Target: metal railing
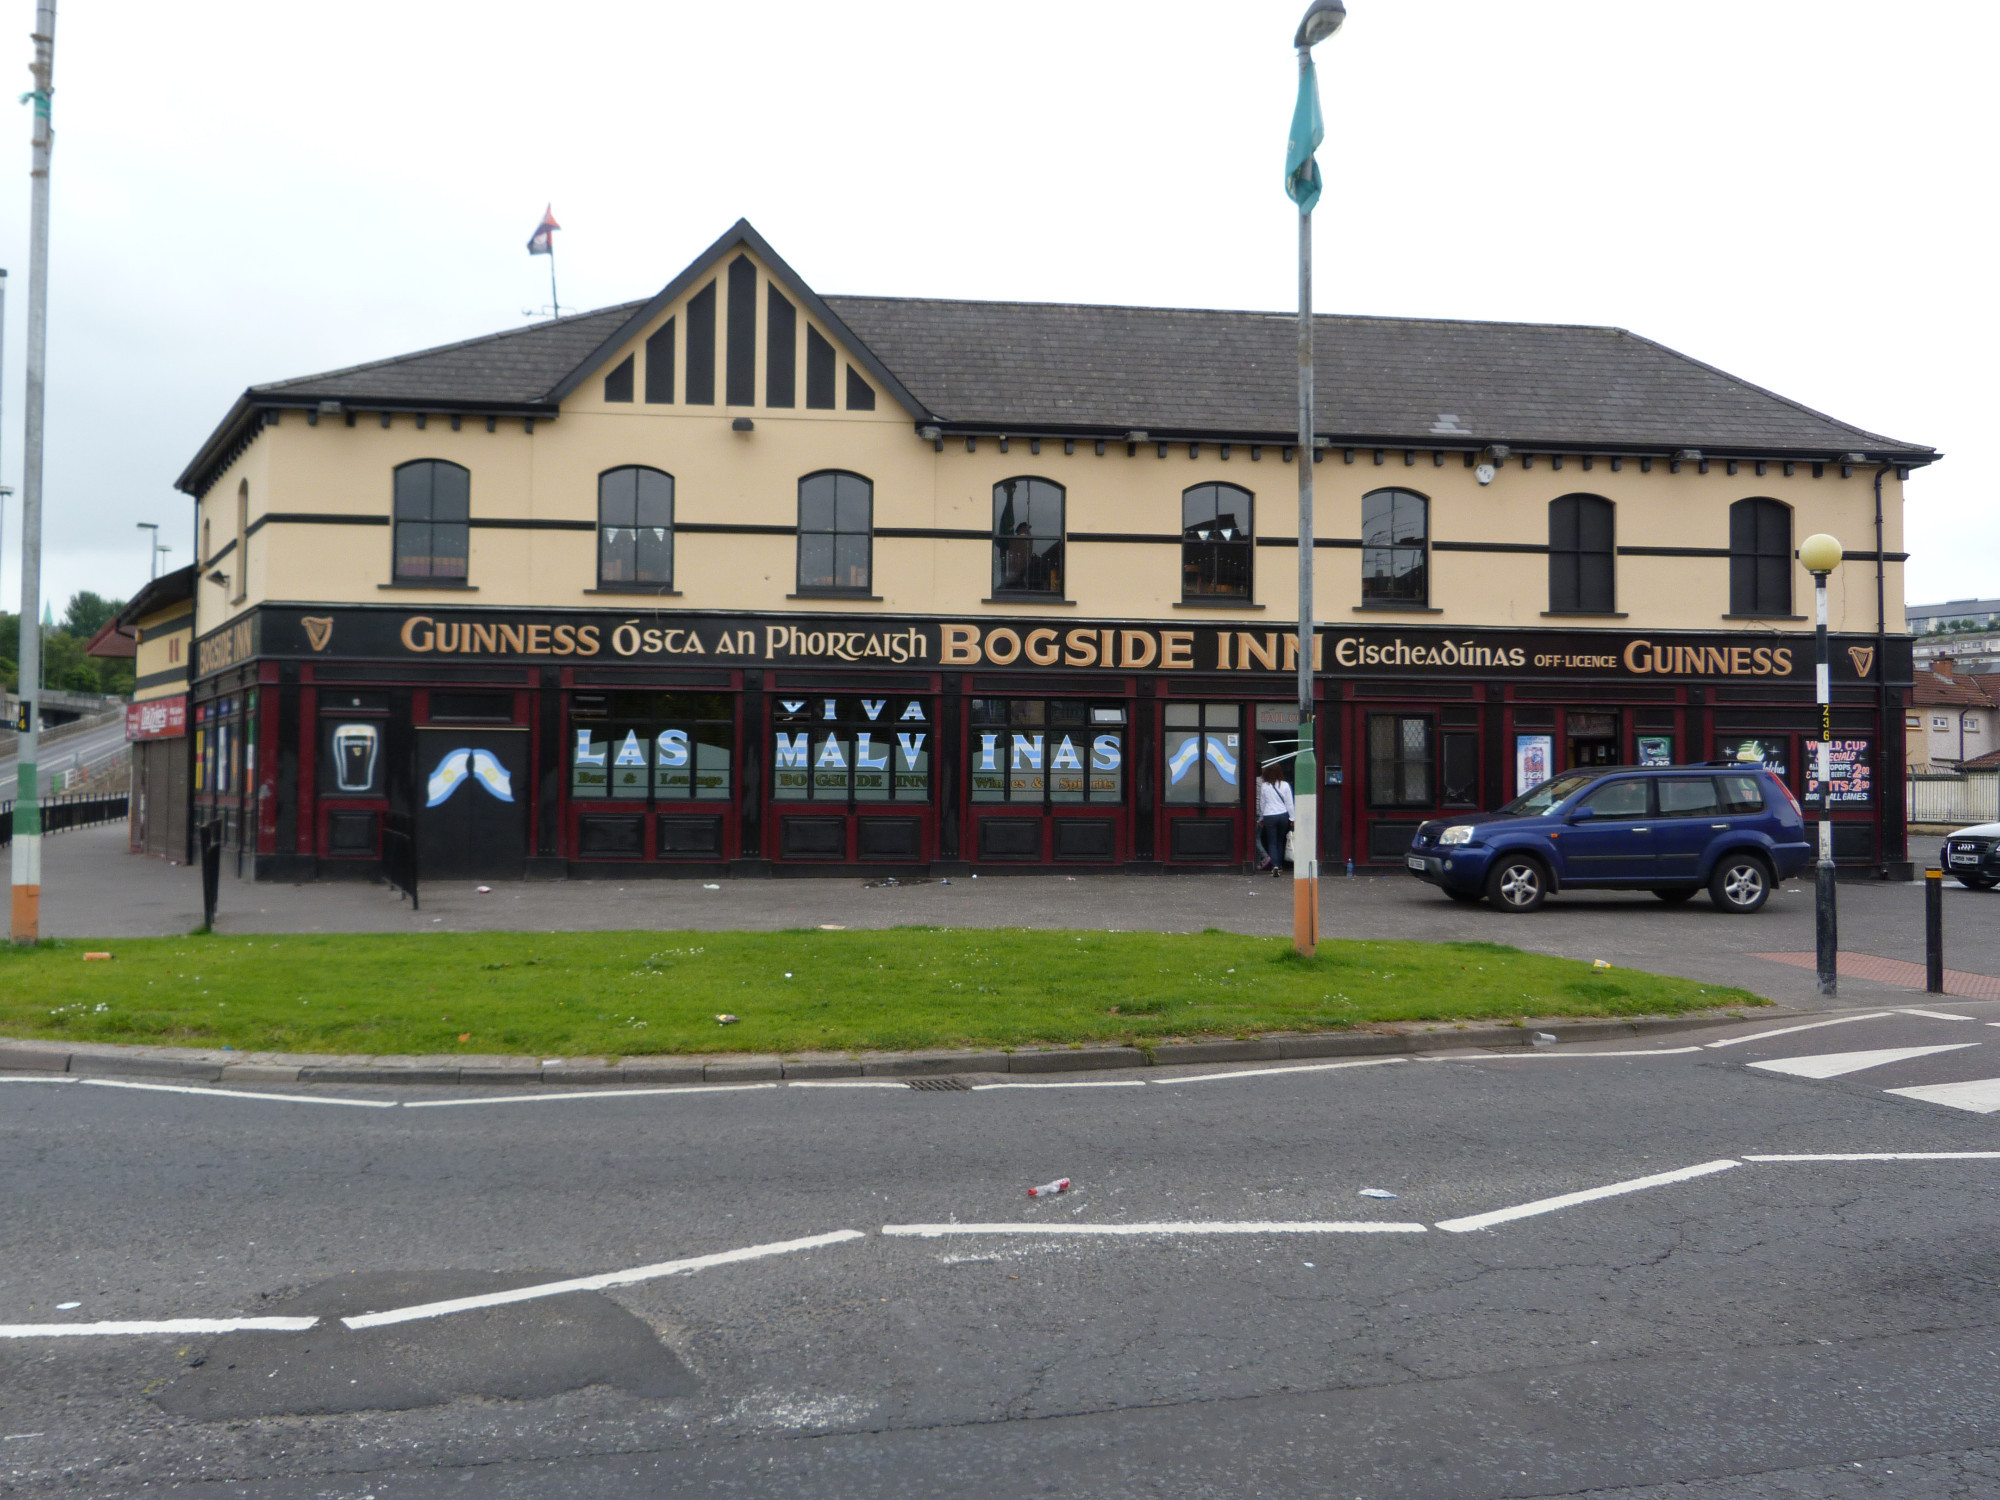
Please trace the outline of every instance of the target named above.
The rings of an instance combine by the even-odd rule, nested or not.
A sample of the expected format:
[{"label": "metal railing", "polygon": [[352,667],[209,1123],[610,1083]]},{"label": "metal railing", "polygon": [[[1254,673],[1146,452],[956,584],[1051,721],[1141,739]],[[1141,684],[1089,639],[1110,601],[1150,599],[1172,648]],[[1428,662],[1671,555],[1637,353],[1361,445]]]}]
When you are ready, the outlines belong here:
[{"label": "metal railing", "polygon": [[1984,771],[1954,775],[1912,774],[1907,781],[1907,821],[1912,824],[1963,826],[1971,824],[2000,821],[2000,771]]},{"label": "metal railing", "polygon": [[384,875],[390,886],[409,897],[413,911],[419,910],[417,845],[414,819],[408,815],[389,812],[382,815],[380,833],[382,859]]},{"label": "metal railing", "polygon": [[[129,812],[129,793],[114,795],[90,795],[60,796],[42,799],[41,812],[44,834],[104,824],[125,819]],[[11,844],[13,836],[14,801],[0,802],[0,848]]]}]

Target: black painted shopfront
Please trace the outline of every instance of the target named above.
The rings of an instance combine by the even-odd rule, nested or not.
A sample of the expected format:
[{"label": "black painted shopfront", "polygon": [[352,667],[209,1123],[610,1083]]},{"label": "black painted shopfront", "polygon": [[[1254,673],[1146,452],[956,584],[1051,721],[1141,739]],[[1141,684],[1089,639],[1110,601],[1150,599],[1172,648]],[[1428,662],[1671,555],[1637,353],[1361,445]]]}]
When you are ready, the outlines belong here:
[{"label": "black painted shopfront", "polygon": [[[1297,743],[1293,635],[1232,625],[919,620],[853,616],[683,616],[356,607],[324,611],[262,608],[198,642],[191,719],[198,819],[220,819],[238,867],[263,879],[377,874],[385,828],[413,831],[423,878],[1078,870],[1233,871],[1254,857],[1253,785],[1260,765],[1288,761]],[[1677,763],[1721,757],[1766,763],[1805,801],[1817,720],[1809,635],[1473,630],[1324,627],[1316,644],[1323,867],[1398,868],[1412,829],[1428,817],[1494,806],[1570,766]],[[1844,865],[1878,868],[1903,861],[1901,710],[1911,671],[1907,638],[1837,637],[1833,646],[1836,854]]]}]

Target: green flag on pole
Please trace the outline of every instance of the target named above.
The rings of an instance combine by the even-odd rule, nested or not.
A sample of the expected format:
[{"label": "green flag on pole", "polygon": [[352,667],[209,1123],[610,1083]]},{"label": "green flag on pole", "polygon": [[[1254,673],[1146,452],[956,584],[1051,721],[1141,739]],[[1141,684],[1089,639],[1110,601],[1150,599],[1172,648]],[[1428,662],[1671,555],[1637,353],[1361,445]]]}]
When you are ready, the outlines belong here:
[{"label": "green flag on pole", "polygon": [[1324,135],[1313,64],[1308,57],[1302,70],[1299,89],[1287,147],[1285,191],[1298,204],[1302,213],[1310,213],[1318,201],[1322,185],[1314,154]]}]

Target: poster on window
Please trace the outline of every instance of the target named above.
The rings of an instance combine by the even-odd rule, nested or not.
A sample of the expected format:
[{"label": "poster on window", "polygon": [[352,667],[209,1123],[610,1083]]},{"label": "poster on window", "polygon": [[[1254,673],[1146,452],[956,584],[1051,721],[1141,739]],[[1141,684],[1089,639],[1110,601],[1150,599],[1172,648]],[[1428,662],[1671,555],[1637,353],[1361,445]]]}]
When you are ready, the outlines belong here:
[{"label": "poster on window", "polygon": [[1788,774],[1788,736],[1782,735],[1720,737],[1717,741],[1717,758],[1749,765],[1760,765],[1782,778]]},{"label": "poster on window", "polygon": [[1553,736],[1545,734],[1522,734],[1516,736],[1516,769],[1515,786],[1517,795],[1524,794],[1549,779],[1553,773]]},{"label": "poster on window", "polygon": [[[1868,738],[1848,738],[1829,741],[1830,761],[1829,771],[1830,805],[1835,806],[1870,806],[1874,799],[1872,772],[1872,741]],[[1820,793],[1817,771],[1818,742],[1809,742],[1805,749],[1808,806],[1815,803]]]},{"label": "poster on window", "polygon": [[1672,765],[1673,739],[1672,735],[1639,735],[1637,739],[1638,763],[1643,767]]}]

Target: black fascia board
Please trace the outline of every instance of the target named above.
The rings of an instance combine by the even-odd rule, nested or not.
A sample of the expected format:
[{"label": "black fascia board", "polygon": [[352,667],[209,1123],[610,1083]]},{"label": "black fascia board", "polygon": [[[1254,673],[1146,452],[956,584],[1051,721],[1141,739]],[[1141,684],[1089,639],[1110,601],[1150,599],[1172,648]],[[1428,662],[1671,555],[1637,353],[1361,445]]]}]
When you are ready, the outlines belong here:
[{"label": "black fascia board", "polygon": [[197,565],[191,563],[152,580],[138,592],[118,614],[117,623],[121,629],[133,625],[140,619],[173,604],[193,597]]},{"label": "black fascia board", "polygon": [[642,327],[696,284],[734,247],[745,245],[763,260],[773,276],[852,353],[855,359],[919,421],[931,423],[938,419],[907,388],[828,305],[797,274],[744,217],[740,219],[628,319],[549,392],[544,399],[559,403],[628,342]]}]

